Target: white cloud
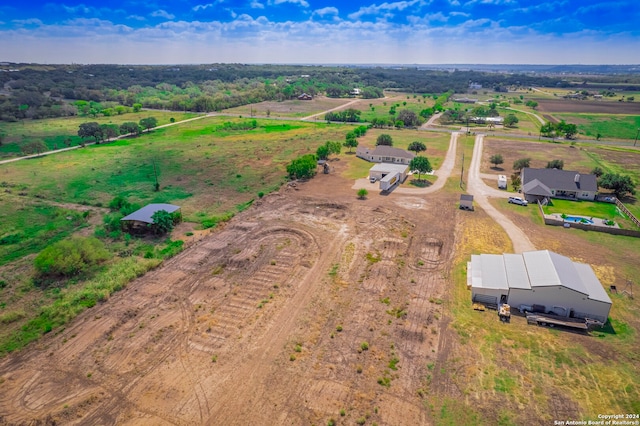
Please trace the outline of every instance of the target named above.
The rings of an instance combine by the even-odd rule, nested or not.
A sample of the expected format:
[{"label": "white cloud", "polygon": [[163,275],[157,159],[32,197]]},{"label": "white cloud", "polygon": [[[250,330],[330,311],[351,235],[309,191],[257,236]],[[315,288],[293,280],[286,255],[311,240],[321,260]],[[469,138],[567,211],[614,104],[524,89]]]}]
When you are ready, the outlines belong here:
[{"label": "white cloud", "polygon": [[147,19],[143,17],[138,15],[128,15],[126,19],[141,21],[145,21]]},{"label": "white cloud", "polygon": [[264,9],[265,7],[263,4],[256,0],[252,0],[250,4],[250,7],[254,9]]},{"label": "white cloud", "polygon": [[286,3],[297,4],[298,4],[302,7],[309,7],[309,3],[305,0],[269,0],[269,4],[273,4],[278,5]]},{"label": "white cloud", "polygon": [[209,8],[214,6],[214,4],[213,3],[209,3],[207,4],[201,4],[197,5],[192,8],[193,11],[198,11],[205,10]]},{"label": "white cloud", "polygon": [[169,20],[171,20],[175,18],[175,15],[169,13],[164,10],[160,9],[161,10],[157,10],[151,13],[150,16],[155,17],[160,17],[165,18]]},{"label": "white cloud", "polygon": [[12,22],[17,25],[19,26],[23,26],[32,25],[39,26],[43,25],[43,23],[40,19],[34,18],[29,18],[31,19],[17,20],[13,20]]},{"label": "white cloud", "polygon": [[314,11],[312,15],[316,15],[322,17],[324,17],[328,15],[336,15],[336,17],[339,13],[339,11],[337,8],[333,7],[323,7],[325,8],[318,9]]},{"label": "white cloud", "polygon": [[[0,58],[13,62],[70,63],[205,63],[216,62],[275,63],[499,63],[619,63],[638,47],[637,39],[630,35],[606,36],[594,30],[559,35],[538,33],[535,27],[505,27],[503,22],[486,19],[472,19],[455,26],[432,25],[449,16],[435,11],[408,25],[398,25],[383,21],[317,20],[275,22],[263,16],[254,18],[246,14],[239,15],[230,22],[169,21],[137,28],[95,18],[80,18],[57,24],[45,24],[36,19],[13,22],[11,30],[0,29]],[[548,48],[549,44],[555,46],[551,52]]]},{"label": "white cloud", "polygon": [[389,3],[383,3],[379,5],[374,5],[362,7],[356,12],[352,13],[348,15],[350,19],[356,20],[360,18],[365,15],[378,15],[385,14],[389,17],[389,12],[396,11],[402,11],[407,8],[419,3],[420,0],[413,0],[411,1],[404,1]]},{"label": "white cloud", "polygon": [[87,7],[83,4],[82,4],[75,6],[71,6],[61,5],[62,8],[67,12],[71,14],[76,14],[81,13],[88,14],[95,9]]}]

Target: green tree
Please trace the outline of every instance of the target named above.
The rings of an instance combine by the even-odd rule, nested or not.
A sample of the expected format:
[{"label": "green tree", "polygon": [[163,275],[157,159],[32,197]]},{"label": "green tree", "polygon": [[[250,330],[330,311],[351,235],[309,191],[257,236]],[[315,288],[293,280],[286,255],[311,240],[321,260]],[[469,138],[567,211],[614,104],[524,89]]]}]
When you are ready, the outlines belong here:
[{"label": "green tree", "polygon": [[34,141],[29,143],[22,146],[21,148],[21,152],[26,155],[38,154],[38,155],[42,153],[43,152],[47,151],[47,146],[41,141]]},{"label": "green tree", "polygon": [[157,119],[154,117],[146,117],[148,118],[144,118],[139,121],[139,124],[148,131],[153,128],[157,126]]},{"label": "green tree", "polygon": [[0,132],[0,146],[2,146],[3,142],[4,141],[6,137],[6,133],[2,132]]},{"label": "green tree", "polygon": [[173,229],[174,225],[174,216],[170,213],[164,210],[158,210],[151,216],[153,223],[149,225],[155,233],[159,235],[165,234],[169,232]]},{"label": "green tree", "polygon": [[617,198],[622,198],[628,193],[633,196],[636,193],[635,189],[635,185],[630,176],[626,175],[622,175],[613,173],[607,173],[602,175],[598,181],[598,185],[603,188],[609,189],[613,190]]},{"label": "green tree", "polygon": [[405,109],[400,111],[396,119],[403,122],[405,127],[416,127],[421,125],[422,121],[418,115],[413,111]]},{"label": "green tree", "polygon": [[317,157],[312,154],[307,154],[293,160],[286,168],[287,172],[291,178],[296,179],[309,178],[314,176],[316,172],[317,164]]},{"label": "green tree", "polygon": [[112,139],[117,137],[120,133],[118,125],[114,124],[103,124],[99,127],[101,128],[102,140],[107,140]]},{"label": "green tree", "polygon": [[94,266],[110,258],[110,254],[105,248],[103,243],[99,240],[93,237],[74,237],[57,242],[49,246],[39,253],[34,260],[34,266],[39,275],[43,276],[58,277],[68,277],[89,271]]},{"label": "green tree", "polygon": [[494,166],[494,168],[497,168],[499,165],[504,163],[504,159],[502,155],[500,154],[495,154],[490,157],[490,164],[491,162]]},{"label": "green tree", "polygon": [[316,152],[316,156],[321,160],[327,160],[330,152],[328,147],[326,144],[318,147]]},{"label": "green tree", "polygon": [[88,122],[80,124],[79,129],[77,133],[79,137],[84,138],[91,137],[95,139],[96,143],[99,143],[102,137],[102,130],[100,126],[97,122]]},{"label": "green tree", "polygon": [[349,132],[346,136],[344,144],[344,146],[349,148],[349,153],[351,153],[353,148],[357,147],[359,143],[358,143],[356,134],[353,132]]},{"label": "green tree", "polygon": [[391,136],[387,134],[383,134],[379,135],[376,141],[376,145],[382,145],[391,146],[393,145],[393,141]]},{"label": "green tree", "polygon": [[511,175],[511,179],[513,191],[517,191],[520,189],[521,185],[521,177],[519,173],[515,173]]},{"label": "green tree", "polygon": [[325,145],[326,145],[329,151],[329,154],[336,154],[336,155],[340,154],[342,146],[339,142],[327,141]]},{"label": "green tree", "polygon": [[140,134],[142,129],[137,123],[133,122],[125,122],[120,125],[120,134],[124,135],[133,134],[138,135]]},{"label": "green tree", "polygon": [[552,160],[547,163],[546,168],[551,169],[557,169],[562,170],[564,166],[564,164],[563,160],[554,159],[556,160]]},{"label": "green tree", "polygon": [[591,170],[591,174],[593,174],[597,177],[599,178],[600,177],[604,174],[604,170],[600,167],[595,167],[595,168]]},{"label": "green tree", "polygon": [[138,111],[139,113],[142,108],[142,104],[138,103],[134,103],[132,107],[133,107],[133,112],[137,113]]},{"label": "green tree", "polygon": [[560,122],[564,124],[561,131],[566,139],[573,139],[577,133],[577,126],[578,125],[569,123],[569,124],[562,122]]},{"label": "green tree", "polygon": [[530,100],[526,102],[525,105],[535,110],[538,106],[539,105],[538,102],[531,100]]},{"label": "green tree", "polygon": [[363,188],[362,188],[357,191],[357,195],[359,199],[365,199],[368,194],[368,193],[367,189]]},{"label": "green tree", "polygon": [[530,163],[531,159],[529,158],[523,158],[516,160],[513,164],[513,168],[514,170],[519,172],[520,171],[524,168],[526,168],[530,167]]},{"label": "green tree", "polygon": [[415,156],[411,161],[409,165],[410,169],[418,171],[418,180],[420,180],[422,173],[427,173],[433,170],[431,165],[427,157],[419,156]]},{"label": "green tree", "polygon": [[515,114],[509,114],[505,117],[504,121],[504,125],[508,127],[514,127],[519,121],[519,120]]},{"label": "green tree", "polygon": [[545,136],[546,137],[551,137],[555,136],[555,126],[550,122],[547,123],[541,126],[540,131],[541,135]]},{"label": "green tree", "polygon": [[426,145],[423,143],[419,141],[414,141],[409,144],[409,145],[407,149],[416,153],[416,155],[420,152],[426,151],[427,149]]}]

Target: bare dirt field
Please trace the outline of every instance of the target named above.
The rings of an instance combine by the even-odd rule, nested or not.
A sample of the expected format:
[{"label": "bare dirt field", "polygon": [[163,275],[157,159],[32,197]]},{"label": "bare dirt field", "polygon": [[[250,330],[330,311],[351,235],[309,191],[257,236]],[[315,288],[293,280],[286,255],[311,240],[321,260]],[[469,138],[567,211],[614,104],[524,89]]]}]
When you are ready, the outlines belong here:
[{"label": "bare dirt field", "polygon": [[279,102],[275,101],[266,101],[254,104],[224,110],[224,113],[243,114],[248,117],[251,113],[258,116],[285,117],[300,117],[328,110],[342,105],[350,101],[347,99],[340,99],[324,97],[316,97],[311,100],[288,100]]},{"label": "bare dirt field", "polygon": [[0,361],[0,424],[27,424],[51,422],[62,424],[242,424],[326,424],[331,418],[350,424],[362,421],[387,425],[412,425],[433,423],[420,392],[426,385],[429,366],[437,361],[445,292],[454,245],[456,195],[443,193],[419,200],[402,194],[372,194],[365,200],[357,200],[350,184],[337,174],[323,175],[265,197],[219,230],[205,236],[182,253],[136,281],[104,303],[85,312],[63,329]]},{"label": "bare dirt field", "polygon": [[542,113],[568,112],[583,113],[619,114],[640,114],[640,102],[624,102],[602,101],[573,100],[569,99],[558,99],[540,98],[535,100],[539,103],[538,110]]}]

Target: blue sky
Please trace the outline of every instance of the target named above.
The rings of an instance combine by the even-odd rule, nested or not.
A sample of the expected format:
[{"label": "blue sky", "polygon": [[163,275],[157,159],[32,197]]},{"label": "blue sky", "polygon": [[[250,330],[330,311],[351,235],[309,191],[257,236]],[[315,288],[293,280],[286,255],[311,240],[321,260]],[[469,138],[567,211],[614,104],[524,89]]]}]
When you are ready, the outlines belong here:
[{"label": "blue sky", "polygon": [[400,1],[348,0],[343,2],[324,0],[139,0],[68,1],[3,0],[0,4],[0,61],[52,63],[103,63],[158,64],[233,62],[242,63],[363,63],[440,64],[445,63],[528,64],[640,64],[640,0],[555,0],[547,1],[517,0],[410,0]]}]

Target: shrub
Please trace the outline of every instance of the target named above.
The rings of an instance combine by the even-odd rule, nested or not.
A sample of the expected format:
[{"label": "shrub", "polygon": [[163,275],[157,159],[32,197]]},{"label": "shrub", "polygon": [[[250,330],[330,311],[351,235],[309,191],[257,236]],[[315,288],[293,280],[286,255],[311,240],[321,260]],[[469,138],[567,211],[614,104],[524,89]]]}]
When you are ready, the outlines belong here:
[{"label": "shrub", "polygon": [[34,261],[34,265],[38,273],[43,276],[72,276],[86,272],[96,265],[108,259],[110,255],[101,241],[93,237],[86,238],[78,237],[73,237],[69,239],[60,241],[46,248],[38,254]]},{"label": "shrub", "polygon": [[0,238],[0,245],[8,245],[15,244],[20,242],[22,238],[20,234],[11,234]]},{"label": "shrub", "polygon": [[110,201],[108,206],[110,210],[114,211],[118,211],[122,209],[123,207],[127,207],[131,205],[130,204],[123,196],[118,196],[116,197]]}]

